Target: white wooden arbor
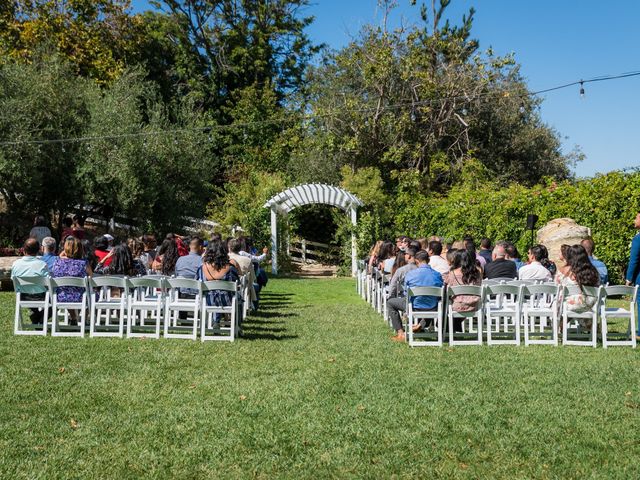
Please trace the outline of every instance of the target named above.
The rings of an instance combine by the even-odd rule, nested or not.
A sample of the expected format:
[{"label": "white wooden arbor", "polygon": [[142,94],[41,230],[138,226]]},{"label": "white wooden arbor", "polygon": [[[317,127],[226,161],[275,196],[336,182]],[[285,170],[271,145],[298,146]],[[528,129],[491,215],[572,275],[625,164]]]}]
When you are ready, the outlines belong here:
[{"label": "white wooden arbor", "polygon": [[[349,192],[341,188],[324,184],[305,184],[286,189],[273,197],[264,204],[263,208],[270,208],[271,214],[272,269],[272,273],[277,274],[278,268],[277,256],[278,246],[277,223],[277,214],[287,214],[298,207],[313,204],[323,204],[338,207],[349,214],[353,225],[357,225],[357,208],[363,205],[362,201]],[[357,263],[356,242],[355,235],[352,233],[352,274],[356,275]]]}]

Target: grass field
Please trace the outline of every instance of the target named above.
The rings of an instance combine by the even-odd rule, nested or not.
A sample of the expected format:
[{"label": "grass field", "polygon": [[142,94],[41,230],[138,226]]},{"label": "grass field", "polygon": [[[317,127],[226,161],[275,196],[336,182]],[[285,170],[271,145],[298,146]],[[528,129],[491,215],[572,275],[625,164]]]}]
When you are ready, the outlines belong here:
[{"label": "grass field", "polygon": [[245,324],[246,337],[233,344],[207,343],[175,340],[30,338],[12,336],[13,293],[0,293],[0,478],[273,478],[413,477],[436,478],[640,478],[640,352],[629,348],[475,347],[413,349],[391,342],[388,326],[356,295],[352,280],[272,280],[263,296],[262,311]]}]

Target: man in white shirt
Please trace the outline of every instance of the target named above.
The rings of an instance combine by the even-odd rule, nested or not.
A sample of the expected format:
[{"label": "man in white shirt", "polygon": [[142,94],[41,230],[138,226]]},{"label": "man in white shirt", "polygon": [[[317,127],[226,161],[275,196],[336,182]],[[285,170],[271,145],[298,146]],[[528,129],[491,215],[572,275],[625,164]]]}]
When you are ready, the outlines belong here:
[{"label": "man in white shirt", "polygon": [[443,276],[449,272],[450,268],[449,264],[446,259],[441,256],[443,247],[441,241],[433,240],[428,243],[429,264],[432,268]]}]

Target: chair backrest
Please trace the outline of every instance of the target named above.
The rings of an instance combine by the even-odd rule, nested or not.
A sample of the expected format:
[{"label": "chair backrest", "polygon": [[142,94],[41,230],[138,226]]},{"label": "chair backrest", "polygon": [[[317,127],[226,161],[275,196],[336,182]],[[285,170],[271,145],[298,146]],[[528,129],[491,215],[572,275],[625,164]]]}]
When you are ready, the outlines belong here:
[{"label": "chair backrest", "polygon": [[605,292],[604,287],[599,287],[585,286],[581,287],[577,285],[569,285],[564,287],[564,294],[566,299],[568,296],[579,295],[585,295],[596,299],[593,308],[597,310],[599,309],[601,304],[605,297],[604,292]]},{"label": "chair backrest", "polygon": [[30,276],[26,277],[12,277],[15,292],[19,292],[21,286],[37,286],[42,287],[46,289],[49,287],[49,277],[37,276]]},{"label": "chair backrest", "polygon": [[149,288],[164,289],[164,277],[159,276],[155,276],[152,278],[149,276],[145,276],[143,277],[134,277],[128,279],[128,284],[130,289],[142,287]]},{"label": "chair backrest", "polygon": [[50,288],[55,289],[61,287],[77,287],[87,289],[88,287],[87,277],[58,277],[54,278],[50,277]]},{"label": "chair backrest", "polygon": [[470,295],[482,297],[483,293],[483,287],[475,285],[458,285],[456,286],[449,286],[447,289],[447,294],[448,298],[452,298],[453,296],[460,295]]},{"label": "chair backrest", "polygon": [[603,287],[604,292],[607,297],[630,296],[631,298],[631,303],[636,302],[638,290],[638,286],[632,286],[617,285],[613,286],[607,286]]},{"label": "chair backrest", "polygon": [[545,283],[546,284],[541,284],[527,285],[523,286],[522,294],[525,296],[529,296],[541,294],[546,295],[557,295],[559,292],[559,286],[555,284],[551,284]]},{"label": "chair backrest", "polygon": [[202,288],[202,281],[194,279],[178,278],[166,278],[164,280],[166,288],[173,289],[179,289],[177,288],[197,290],[199,293]]},{"label": "chair backrest", "polygon": [[123,277],[107,275],[108,276],[90,277],[89,282],[90,286],[94,288],[108,287],[123,288],[128,288],[128,277]]},{"label": "chair backrest", "polygon": [[485,286],[484,290],[485,292],[485,296],[505,294],[512,295],[520,295],[520,288],[518,285],[504,284],[498,284],[496,285],[489,285]]},{"label": "chair backrest", "polygon": [[424,296],[431,296],[441,298],[444,296],[444,287],[413,287],[408,290],[407,295],[407,299],[410,300],[415,297]]},{"label": "chair backrest", "polygon": [[202,282],[202,291],[206,292],[214,290],[218,290],[232,292],[236,292],[238,286],[236,282],[228,281],[214,280],[209,281]]}]

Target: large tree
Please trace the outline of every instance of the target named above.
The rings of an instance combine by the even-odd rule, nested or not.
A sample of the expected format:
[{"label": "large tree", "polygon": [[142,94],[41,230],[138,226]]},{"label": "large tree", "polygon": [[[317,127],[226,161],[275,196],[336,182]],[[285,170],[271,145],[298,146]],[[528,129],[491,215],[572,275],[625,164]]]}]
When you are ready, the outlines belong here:
[{"label": "large tree", "polygon": [[[347,165],[354,170],[367,166],[378,166],[389,181],[393,170],[419,172],[427,189],[446,190],[460,178],[467,162],[478,159],[493,175],[506,181],[537,182],[544,176],[567,177],[569,159],[561,154],[558,135],[541,122],[536,107],[539,101],[531,96],[512,57],[497,57],[490,51],[479,53],[479,42],[471,37],[474,11],[470,10],[459,25],[453,25],[444,17],[450,0],[440,0],[439,5],[432,1],[431,8],[421,5],[421,22],[389,31],[385,25],[365,27],[358,38],[340,51],[328,55],[323,64],[312,72],[312,109],[315,115],[311,127],[315,145],[321,138],[326,153],[338,158],[338,164]],[[385,2],[386,8],[392,9],[395,2]]]}]

